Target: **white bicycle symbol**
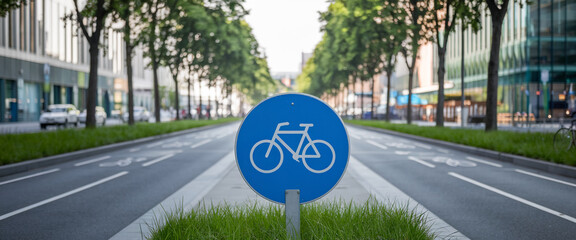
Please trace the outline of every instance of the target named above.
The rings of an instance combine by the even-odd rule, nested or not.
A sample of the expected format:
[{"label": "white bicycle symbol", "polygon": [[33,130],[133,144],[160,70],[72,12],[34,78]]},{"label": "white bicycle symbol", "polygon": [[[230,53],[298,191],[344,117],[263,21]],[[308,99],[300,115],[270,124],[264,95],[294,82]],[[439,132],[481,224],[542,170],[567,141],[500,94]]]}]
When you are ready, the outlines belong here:
[{"label": "white bicycle symbol", "polygon": [[[289,122],[284,122],[278,124],[273,136],[271,140],[266,139],[258,142],[252,147],[250,154],[250,160],[253,167],[261,173],[272,173],[279,169],[283,162],[283,153],[282,149],[278,143],[279,142],[292,154],[292,158],[299,163],[299,158],[302,158],[302,162],[308,170],[314,173],[323,173],[331,169],[335,161],[335,152],[332,146],[327,142],[323,140],[312,140],[308,133],[308,129],[314,125],[312,124],[300,124],[299,126],[304,128],[304,130],[298,131],[291,130],[289,131],[281,131],[280,127],[289,125]],[[261,146],[268,148],[264,157],[268,159],[273,148],[273,146],[278,150],[280,157],[278,162],[274,168],[267,170],[258,167],[254,161],[254,151]],[[307,164],[307,159],[317,159],[322,157],[317,147],[318,144],[322,144],[326,146],[330,149],[332,156],[330,164],[325,169],[314,169]],[[295,152],[278,134],[293,135],[303,135]],[[311,147],[315,154],[306,155],[307,151]],[[302,148],[303,143],[305,139],[309,142]],[[303,154],[299,154],[301,149]]]}]

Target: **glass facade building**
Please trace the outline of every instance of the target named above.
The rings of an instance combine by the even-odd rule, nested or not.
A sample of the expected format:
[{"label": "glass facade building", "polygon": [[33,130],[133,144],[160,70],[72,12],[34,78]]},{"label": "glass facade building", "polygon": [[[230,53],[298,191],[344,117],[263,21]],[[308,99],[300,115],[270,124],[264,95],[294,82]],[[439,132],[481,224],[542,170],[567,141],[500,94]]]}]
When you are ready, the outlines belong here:
[{"label": "glass facade building", "polygon": [[[544,121],[570,117],[576,110],[576,0],[536,0],[522,6],[511,1],[503,26],[499,66],[498,113],[499,123],[509,123],[528,119]],[[481,116],[485,114],[487,68],[489,59],[491,38],[491,18],[482,13],[482,29],[475,33],[470,30],[462,30],[460,26],[456,26],[456,31],[450,35],[446,61],[446,79],[448,87],[444,90],[446,98],[445,115],[447,121],[455,121],[458,116],[455,106],[459,106],[461,97],[461,59],[464,54],[464,84],[467,113],[471,116]],[[432,104],[437,103],[437,87],[436,90],[417,94]],[[434,49],[433,67],[434,71],[433,82],[437,86],[437,55]]]},{"label": "glass facade building", "polygon": [[[76,105],[78,109],[85,109],[88,83],[89,63],[88,43],[78,28],[76,22],[69,20],[63,20],[65,15],[71,12],[74,8],[73,2],[68,0],[29,0],[25,6],[11,11],[4,17],[0,19],[0,122],[37,121],[42,110],[50,104],[67,103]],[[126,104],[126,84],[124,54],[124,46],[121,34],[109,28],[101,41],[101,49],[99,59],[98,102],[109,114],[114,109],[122,109]],[[137,48],[133,64],[134,70],[135,89],[142,89],[141,94],[137,92],[135,96],[139,103],[150,102],[151,96],[150,92],[151,84],[146,83],[145,64],[142,50]]]}]

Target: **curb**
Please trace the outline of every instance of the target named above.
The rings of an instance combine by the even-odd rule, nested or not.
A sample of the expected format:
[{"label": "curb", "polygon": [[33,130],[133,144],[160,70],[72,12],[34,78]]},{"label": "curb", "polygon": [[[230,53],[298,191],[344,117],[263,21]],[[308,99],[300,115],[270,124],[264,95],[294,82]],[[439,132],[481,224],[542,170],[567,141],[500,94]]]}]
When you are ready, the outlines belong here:
[{"label": "curb", "polygon": [[233,120],[233,122],[211,125],[204,126],[170,133],[133,140],[117,143],[76,151],[42,158],[24,161],[22,162],[0,166],[0,177],[2,177],[18,173],[66,162],[76,160],[81,157],[87,157],[99,154],[103,152],[116,150],[150,142],[186,134],[210,129],[219,126],[223,126],[237,122]]},{"label": "curb", "polygon": [[551,173],[557,174],[569,177],[576,178],[576,167],[569,166],[521,156],[484,149],[450,142],[417,136],[393,131],[389,130],[372,127],[350,124],[351,126],[384,133],[417,141],[436,145],[477,155],[492,158],[504,162],[512,163],[517,165]]}]

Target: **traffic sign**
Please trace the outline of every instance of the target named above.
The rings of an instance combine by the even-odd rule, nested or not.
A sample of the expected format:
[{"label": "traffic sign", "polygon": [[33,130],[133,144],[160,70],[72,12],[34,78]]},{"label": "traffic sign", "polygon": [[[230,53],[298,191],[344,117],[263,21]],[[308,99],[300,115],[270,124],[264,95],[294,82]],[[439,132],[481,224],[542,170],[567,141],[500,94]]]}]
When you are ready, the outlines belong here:
[{"label": "traffic sign", "polygon": [[285,190],[296,189],[300,190],[300,203],[306,203],[319,199],[330,191],[340,180],[347,166],[349,155],[349,141],[347,132],[341,119],[327,104],[315,97],[304,94],[289,93],[277,95],[264,100],[251,110],[242,123],[237,134],[235,146],[236,161],[243,178],[253,190],[261,196],[273,202],[285,204]]}]

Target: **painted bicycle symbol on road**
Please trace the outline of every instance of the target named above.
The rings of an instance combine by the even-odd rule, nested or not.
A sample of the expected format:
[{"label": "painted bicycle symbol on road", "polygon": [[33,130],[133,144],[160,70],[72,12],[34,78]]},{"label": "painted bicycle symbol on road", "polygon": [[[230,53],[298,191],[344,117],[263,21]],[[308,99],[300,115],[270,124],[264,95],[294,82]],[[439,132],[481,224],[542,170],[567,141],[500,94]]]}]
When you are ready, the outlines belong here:
[{"label": "painted bicycle symbol on road", "polygon": [[[272,173],[278,170],[282,164],[284,159],[284,154],[280,144],[286,148],[292,155],[292,158],[299,163],[301,158],[304,166],[311,172],[320,174],[330,170],[334,164],[336,156],[333,146],[326,141],[317,139],[313,141],[308,132],[309,128],[313,127],[314,125],[310,123],[302,123],[298,125],[304,128],[304,130],[280,130],[281,127],[289,125],[289,122],[283,122],[278,124],[274,133],[271,139],[265,139],[258,142],[253,146],[250,152],[250,160],[253,167],[261,173]],[[290,147],[280,135],[302,135],[296,150]],[[254,155],[256,151],[257,162],[258,160],[273,161],[271,165],[274,167],[267,169],[259,166],[255,162]],[[311,159],[317,160],[322,159],[331,159],[327,167],[317,167],[317,164],[310,164]],[[273,154],[274,157],[271,156],[272,149],[276,149],[279,154]],[[306,139],[308,143],[302,148],[302,145]],[[266,149],[264,156],[260,154]],[[325,155],[331,153],[331,157]],[[307,152],[311,149],[312,154]],[[321,149],[323,154],[320,153],[319,148]]]}]

